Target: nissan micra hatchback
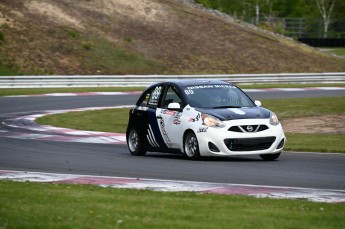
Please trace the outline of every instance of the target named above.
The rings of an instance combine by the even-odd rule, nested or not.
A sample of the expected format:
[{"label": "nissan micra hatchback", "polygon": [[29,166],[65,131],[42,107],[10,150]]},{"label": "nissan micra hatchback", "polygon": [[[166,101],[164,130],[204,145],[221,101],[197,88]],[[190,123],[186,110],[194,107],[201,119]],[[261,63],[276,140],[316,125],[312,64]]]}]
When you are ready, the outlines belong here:
[{"label": "nissan micra hatchback", "polygon": [[147,151],[156,152],[177,152],[184,153],[189,159],[198,159],[202,156],[258,155],[265,160],[274,160],[279,157],[286,141],[282,127],[277,117],[273,112],[262,107],[260,101],[254,101],[240,89],[233,84],[217,80],[177,80],[157,83],[148,87],[142,94],[134,107],[130,108],[128,126],[126,131],[127,143],[130,153],[136,156],[145,155]]}]

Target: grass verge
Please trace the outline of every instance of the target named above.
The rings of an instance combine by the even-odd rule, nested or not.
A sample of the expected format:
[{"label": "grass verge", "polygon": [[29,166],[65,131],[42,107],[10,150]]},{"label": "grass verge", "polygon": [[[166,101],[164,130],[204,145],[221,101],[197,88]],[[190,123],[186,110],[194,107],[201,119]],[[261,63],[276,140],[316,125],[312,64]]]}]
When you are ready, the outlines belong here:
[{"label": "grass verge", "polygon": [[73,129],[95,131],[108,132],[125,133],[127,126],[129,114],[129,108],[120,108],[118,109],[109,109],[92,111],[72,112],[46,116],[40,118],[36,120],[37,123],[42,124],[50,125],[58,127],[65,127]]},{"label": "grass verge", "polygon": [[254,84],[250,85],[244,84],[235,84],[238,86],[242,89],[258,89],[275,88],[303,88],[312,87],[310,88],[317,87],[344,87],[345,85],[345,84],[341,83],[337,84],[332,83],[334,84]]},{"label": "grass verge", "polygon": [[300,200],[281,200],[228,195],[203,194],[180,192],[172,193],[143,190],[114,189],[88,185],[51,184],[7,181],[0,181],[0,228],[7,228],[255,228],[345,228],[345,205],[339,204],[316,203]]},{"label": "grass verge", "polygon": [[285,133],[287,138],[287,143],[284,150],[292,151],[309,152],[326,152],[341,153],[345,153],[344,144],[345,136],[340,134],[313,134],[291,133]]},{"label": "grass verge", "polygon": [[330,114],[345,114],[345,109],[344,111],[345,103],[345,97],[326,97],[324,98],[305,98],[283,99],[271,99],[262,101],[264,107],[269,109],[275,112],[281,120],[282,119],[295,117],[310,116],[316,116]]},{"label": "grass verge", "polygon": [[[54,93],[62,93],[85,92],[112,92],[135,91],[141,91],[146,87],[92,87],[88,88],[39,88],[17,89],[8,88],[4,89],[0,89],[0,96],[23,95],[43,94]],[[292,88],[315,87],[332,87],[345,86],[345,84],[255,84],[251,85],[237,85],[243,89],[249,89],[270,88]]]},{"label": "grass verge", "polygon": [[345,48],[340,47],[338,48],[325,48],[330,51],[329,52],[333,53],[339,56],[345,56]]},{"label": "grass verge", "polygon": [[[96,111],[75,112],[46,116],[40,118],[36,120],[39,124],[43,124],[70,128],[74,129],[123,133],[125,132],[128,119],[128,108],[123,108],[121,109],[111,109]],[[345,114],[345,97],[333,97],[331,98],[321,98],[289,99],[274,99],[262,101],[264,106],[274,111],[281,120],[291,117],[312,116],[330,114]],[[319,152],[341,152],[345,153],[344,143],[345,139],[345,135],[329,134],[309,134],[287,133],[288,140],[285,150]]]}]

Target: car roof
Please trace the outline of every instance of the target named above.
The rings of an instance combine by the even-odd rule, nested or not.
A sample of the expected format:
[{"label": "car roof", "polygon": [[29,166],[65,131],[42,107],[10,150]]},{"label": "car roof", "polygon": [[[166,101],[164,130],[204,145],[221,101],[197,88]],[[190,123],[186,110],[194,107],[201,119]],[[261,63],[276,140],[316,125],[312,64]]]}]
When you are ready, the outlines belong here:
[{"label": "car roof", "polygon": [[212,79],[181,79],[177,80],[174,80],[164,81],[164,83],[170,83],[177,84],[181,86],[188,86],[201,85],[218,84],[232,84],[230,83],[225,81]]}]

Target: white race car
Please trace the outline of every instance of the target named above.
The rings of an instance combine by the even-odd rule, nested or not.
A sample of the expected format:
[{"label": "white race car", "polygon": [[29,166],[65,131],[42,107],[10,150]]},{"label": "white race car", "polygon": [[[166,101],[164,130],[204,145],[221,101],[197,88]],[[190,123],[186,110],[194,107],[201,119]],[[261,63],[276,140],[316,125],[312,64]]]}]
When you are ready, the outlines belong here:
[{"label": "white race car", "polygon": [[223,81],[215,80],[177,80],[157,83],[148,87],[142,94],[134,107],[130,109],[128,126],[126,131],[127,143],[130,153],[136,156],[145,155],[147,151],[156,152],[175,152],[184,153],[189,159],[198,159],[202,156],[258,155],[265,160],[274,160],[279,157],[286,141],[283,129],[276,115],[272,112],[262,107],[260,101],[254,101],[240,89],[234,85]]}]

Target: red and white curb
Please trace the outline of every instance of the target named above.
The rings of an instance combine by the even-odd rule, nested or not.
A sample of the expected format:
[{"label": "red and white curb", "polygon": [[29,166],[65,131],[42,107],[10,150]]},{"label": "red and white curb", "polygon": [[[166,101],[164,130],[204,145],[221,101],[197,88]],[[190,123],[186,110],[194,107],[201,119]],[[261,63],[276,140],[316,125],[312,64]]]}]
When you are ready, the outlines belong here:
[{"label": "red and white curb", "polygon": [[94,96],[105,95],[109,96],[110,95],[128,95],[135,94],[139,94],[143,93],[139,91],[136,91],[132,92],[84,92],[66,93],[53,93],[41,94],[23,95],[18,95],[4,96],[7,97],[37,97],[54,96],[58,97],[63,96]]},{"label": "red and white curb", "polygon": [[172,192],[191,192],[215,194],[234,195],[245,195],[257,197],[265,197],[281,199],[301,199],[315,202],[338,203],[345,203],[345,190],[312,189],[308,188],[285,187],[236,184],[215,183],[188,181],[180,181],[136,178],[118,177],[83,175],[63,174],[51,173],[29,172],[18,171],[0,170],[0,179],[24,182],[26,181],[33,182],[59,183],[70,184],[86,184],[97,185],[103,187],[121,188],[142,189],[155,191]]},{"label": "red and white curb", "polygon": [[21,139],[26,139],[45,140],[54,141],[75,142],[88,143],[111,144],[126,144],[126,139],[125,134],[121,133],[102,132],[92,131],[88,131],[76,130],[67,128],[63,128],[46,125],[39,125],[35,123],[35,120],[40,117],[47,115],[57,114],[69,112],[97,110],[110,109],[132,107],[130,106],[115,106],[111,107],[95,107],[75,109],[65,110],[58,110],[44,111],[41,113],[32,115],[28,115],[12,118],[7,119],[1,123],[2,125],[8,128],[16,129],[20,129],[20,131],[12,131],[0,130],[0,136],[5,137]]},{"label": "red and white curb", "polygon": [[[141,92],[137,91],[133,92],[87,92],[67,93],[52,93],[42,94],[24,95],[20,95],[4,96],[7,97],[33,97],[54,96],[87,96],[108,95],[124,95],[137,94],[141,94]],[[244,89],[245,92],[275,92],[280,91],[284,92],[284,91],[288,92],[305,91],[309,91],[338,90],[345,90],[345,87],[341,86],[339,87],[318,87],[298,88],[278,88],[258,89]]]}]

